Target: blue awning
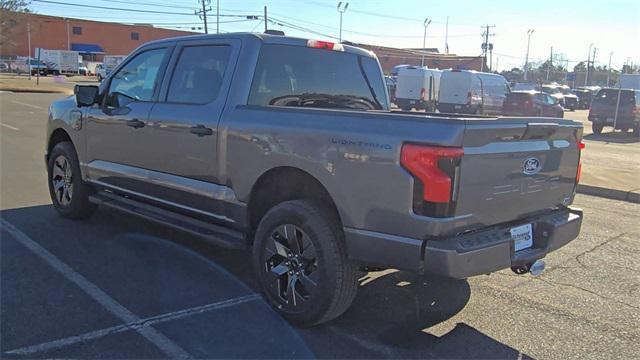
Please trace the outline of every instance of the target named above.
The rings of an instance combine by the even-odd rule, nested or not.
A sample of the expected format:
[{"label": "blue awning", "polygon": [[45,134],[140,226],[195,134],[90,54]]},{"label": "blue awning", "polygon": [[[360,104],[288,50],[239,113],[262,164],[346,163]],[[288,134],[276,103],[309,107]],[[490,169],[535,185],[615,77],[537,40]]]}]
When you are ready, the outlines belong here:
[{"label": "blue awning", "polygon": [[77,51],[82,54],[103,54],[105,53],[101,46],[96,44],[71,43],[71,50],[76,51]]}]

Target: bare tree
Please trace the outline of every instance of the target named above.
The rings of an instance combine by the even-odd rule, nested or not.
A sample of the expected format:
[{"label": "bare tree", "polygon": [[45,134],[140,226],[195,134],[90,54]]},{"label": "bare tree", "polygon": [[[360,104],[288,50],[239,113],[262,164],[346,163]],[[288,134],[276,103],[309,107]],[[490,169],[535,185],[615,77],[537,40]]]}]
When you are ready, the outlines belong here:
[{"label": "bare tree", "polygon": [[[15,44],[16,40],[12,30],[18,23],[20,13],[30,12],[29,8],[30,0],[0,0],[0,48],[7,49],[11,49]],[[6,53],[10,51],[3,51]]]}]

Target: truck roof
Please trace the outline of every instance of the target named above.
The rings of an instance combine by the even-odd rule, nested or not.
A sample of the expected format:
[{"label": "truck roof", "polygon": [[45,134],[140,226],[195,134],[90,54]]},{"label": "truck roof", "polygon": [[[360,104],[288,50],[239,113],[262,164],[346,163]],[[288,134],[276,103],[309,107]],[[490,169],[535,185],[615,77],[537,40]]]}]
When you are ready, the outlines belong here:
[{"label": "truck roof", "polygon": [[[298,46],[306,47],[308,40],[317,40],[315,39],[309,39],[287,36],[260,33],[240,32],[234,32],[236,33],[214,34],[190,35],[169,38],[151,41],[142,45],[141,48],[151,44],[159,44],[167,42],[171,42],[185,40],[227,39],[257,39],[266,44],[276,44]],[[342,46],[345,52],[368,57],[374,58],[376,57],[374,52],[361,48],[349,45],[343,43]]]}]

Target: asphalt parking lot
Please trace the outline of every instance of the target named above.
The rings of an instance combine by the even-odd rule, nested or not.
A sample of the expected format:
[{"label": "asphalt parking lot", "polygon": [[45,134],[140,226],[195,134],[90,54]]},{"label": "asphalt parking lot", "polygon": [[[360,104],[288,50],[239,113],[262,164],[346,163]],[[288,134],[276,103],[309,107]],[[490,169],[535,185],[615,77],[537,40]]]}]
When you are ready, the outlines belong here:
[{"label": "asphalt parking lot", "polygon": [[[89,221],[79,222],[59,218],[50,204],[42,155],[47,105],[62,95],[0,93],[0,350],[2,358],[284,358],[487,358],[506,359],[535,358],[637,358],[640,339],[640,282],[638,258],[640,231],[640,205],[578,194],[576,204],[586,211],[581,237],[546,258],[547,270],[541,277],[519,276],[507,271],[460,281],[428,277],[424,278],[392,270],[363,275],[358,296],[348,312],[331,323],[311,329],[296,329],[277,316],[257,295],[246,253],[226,250],[201,243],[198,239],[102,208]],[[637,150],[638,143],[588,140],[610,161],[594,161],[592,166],[618,166],[609,162],[619,157],[632,164],[624,169],[638,179],[637,159],[629,159],[629,149]]]}]

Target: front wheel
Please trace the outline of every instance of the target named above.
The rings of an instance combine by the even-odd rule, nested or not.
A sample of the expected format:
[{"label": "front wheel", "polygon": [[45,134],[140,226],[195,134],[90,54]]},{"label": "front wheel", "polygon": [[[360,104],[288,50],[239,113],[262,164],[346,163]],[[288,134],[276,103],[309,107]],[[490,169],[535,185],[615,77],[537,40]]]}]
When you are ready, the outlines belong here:
[{"label": "front wheel", "polygon": [[260,222],[256,232],[252,255],[252,261],[262,290],[269,303],[290,322],[303,326],[312,326],[334,319],[348,309],[357,292],[357,269],[347,258],[343,232],[334,215],[310,201],[296,200],[281,203],[270,209]]},{"label": "front wheel", "polygon": [[593,133],[597,135],[601,134],[604,126],[600,123],[593,122],[592,125],[592,129]]},{"label": "front wheel", "polygon": [[54,206],[58,213],[67,218],[78,219],[89,217],[94,213],[97,206],[89,202],[88,197],[91,192],[89,185],[85,183],[82,179],[76,152],[71,142],[59,142],[53,149],[49,155],[48,168],[48,180],[50,195]]}]

